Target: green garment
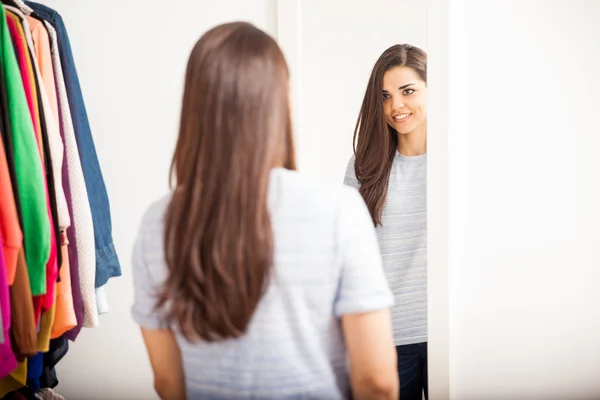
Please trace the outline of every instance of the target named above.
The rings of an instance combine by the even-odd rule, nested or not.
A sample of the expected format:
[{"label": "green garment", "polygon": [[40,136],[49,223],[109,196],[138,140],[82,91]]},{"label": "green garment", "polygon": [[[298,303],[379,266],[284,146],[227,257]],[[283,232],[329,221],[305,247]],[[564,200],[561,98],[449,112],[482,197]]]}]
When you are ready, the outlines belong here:
[{"label": "green garment", "polygon": [[0,6],[0,67],[4,69],[5,85],[8,101],[8,111],[13,140],[17,186],[19,191],[23,225],[25,255],[29,271],[32,295],[36,296],[46,293],[46,266],[50,253],[50,227],[47,209],[44,177],[33,126],[26,98],[19,67],[6,21],[6,16],[4,8]]}]

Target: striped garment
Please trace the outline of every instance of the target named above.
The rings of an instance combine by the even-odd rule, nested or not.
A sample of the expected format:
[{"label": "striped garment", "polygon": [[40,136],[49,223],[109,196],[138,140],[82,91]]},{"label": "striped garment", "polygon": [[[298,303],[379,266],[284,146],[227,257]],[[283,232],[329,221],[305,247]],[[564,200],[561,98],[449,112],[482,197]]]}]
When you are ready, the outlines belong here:
[{"label": "striped garment", "polygon": [[[427,185],[426,181],[427,171],[426,154],[410,157],[403,156],[397,152],[391,170],[386,202],[382,214],[382,226],[378,226],[376,230],[386,276],[395,298],[395,304],[392,310],[392,319],[396,346],[423,342],[427,342]],[[347,167],[344,183],[358,189],[359,185],[354,172],[354,156],[352,156]]]},{"label": "striped garment", "polygon": [[[277,168],[271,172],[269,188],[269,204],[275,243],[274,268],[268,289],[253,317],[248,331],[242,338],[215,343],[193,344],[178,336],[183,359],[188,399],[349,399],[350,391],[345,347],[340,322],[341,315],[390,308],[393,304],[393,297],[385,278],[375,232],[363,200],[355,189],[340,185],[332,187],[318,183],[297,172]],[[135,296],[132,314],[135,321],[144,328],[153,329],[161,327],[161,316],[154,312],[154,290],[167,276],[162,247],[164,213],[169,200],[168,196],[150,207],[144,215],[134,248],[133,261]]]}]

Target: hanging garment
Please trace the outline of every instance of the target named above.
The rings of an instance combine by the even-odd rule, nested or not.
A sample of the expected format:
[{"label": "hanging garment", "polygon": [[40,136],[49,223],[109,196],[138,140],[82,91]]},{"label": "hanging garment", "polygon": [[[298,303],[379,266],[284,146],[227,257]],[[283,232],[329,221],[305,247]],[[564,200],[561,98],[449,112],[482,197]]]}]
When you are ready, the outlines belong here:
[{"label": "hanging garment", "polygon": [[19,363],[16,369],[7,377],[1,380],[0,381],[0,398],[4,397],[9,393],[20,389],[24,387],[26,383],[27,373],[27,360]]},{"label": "hanging garment", "polygon": [[[24,87],[29,100],[29,106],[38,144],[44,177],[50,180],[45,163],[44,154],[46,154],[46,158],[50,157],[47,151],[46,140],[45,136],[42,132],[42,122],[40,115],[39,103],[38,84],[33,70],[33,66],[22,28],[16,16],[7,10],[6,15],[6,20],[16,53],[18,57]],[[44,185],[48,219],[50,231],[50,253],[44,269],[45,275],[36,274],[36,271],[29,270],[32,288],[35,320],[39,321],[43,309],[48,309],[50,301],[53,297],[55,275],[57,271],[56,258],[56,250],[52,211],[53,202],[50,195],[47,181],[44,178]],[[40,292],[35,292],[36,288]]]},{"label": "hanging garment", "polygon": [[43,368],[43,353],[39,352],[34,356],[28,358],[27,363],[27,386],[35,392],[40,389],[40,378],[42,374]]},{"label": "hanging garment", "polygon": [[50,147],[52,155],[52,166],[55,186],[57,190],[57,201],[58,223],[60,231],[60,251],[62,263],[59,267],[59,281],[56,285],[55,308],[51,334],[51,338],[57,338],[69,330],[77,326],[77,320],[74,309],[71,282],[71,274],[67,247],[68,243],[65,233],[71,223],[71,219],[63,182],[64,148],[61,133],[55,77],[48,32],[42,22],[30,16],[26,16],[27,24],[31,32],[32,46],[37,59],[37,63],[40,73],[40,80],[44,83],[46,95],[42,97],[47,99],[47,108],[51,111],[47,113],[46,124],[48,128]]},{"label": "hanging garment", "polygon": [[[61,168],[64,156],[64,149],[59,131],[57,114],[52,107],[47,88],[54,89],[54,80],[52,76],[50,83],[45,83],[43,77],[39,59],[31,32],[31,28],[27,19],[18,9],[10,6],[5,6],[8,15],[13,18],[21,36],[25,38],[27,53],[32,64],[33,78],[35,82],[36,95],[39,100],[37,110],[39,114],[41,136],[44,147],[43,154],[47,154],[47,159],[45,164],[52,215],[54,220],[55,240],[59,240],[59,232],[67,227],[70,220],[66,206],[66,201],[62,183]],[[61,265],[61,253],[57,252],[58,265]],[[46,64],[50,61],[49,53],[47,57]],[[53,90],[54,102],[56,102],[55,92]],[[50,64],[50,71],[47,71],[47,75],[52,73]],[[62,226],[58,220],[63,220]]]},{"label": "hanging garment", "polygon": [[66,400],[63,396],[51,389],[41,389],[40,391],[36,393],[36,396],[39,396],[39,400]]},{"label": "hanging garment", "polygon": [[[71,340],[75,340],[83,325],[85,314],[82,290],[79,274],[81,268],[91,268],[91,258],[86,256],[94,251],[93,236],[90,241],[89,225],[84,222],[91,219],[91,211],[87,211],[85,204],[73,204],[74,198],[76,203],[87,198],[87,194],[79,157],[75,142],[70,112],[58,49],[56,33],[50,24],[44,22],[44,27],[48,33],[57,94],[61,138],[64,144],[65,152],[65,160],[62,171],[64,189],[69,213],[72,217],[71,227],[65,231],[63,243],[68,241],[68,261],[70,270],[71,290],[74,311],[76,319],[76,326],[64,334]],[[77,225],[81,225],[84,220],[83,233],[78,232]],[[79,263],[79,253],[83,258],[83,263]],[[79,239],[83,240],[82,244],[78,243]],[[74,216],[77,209],[78,217]]]},{"label": "hanging garment", "polygon": [[50,348],[48,352],[44,354],[43,367],[43,371],[40,380],[40,386],[43,388],[55,388],[59,383],[56,373],[55,367],[66,354],[69,347],[68,340],[65,338],[59,338],[57,339],[53,339],[50,344]]},{"label": "hanging garment", "polygon": [[[72,118],[66,90],[64,77],[62,73],[62,66],[58,51],[56,32],[52,26],[46,22],[46,27],[50,36],[51,48],[56,79],[64,138],[64,144],[69,174],[68,178],[70,191],[70,196],[72,211],[72,228],[66,232],[72,231],[75,236],[67,236],[71,243],[75,237],[75,244],[77,251],[78,270],[76,271],[79,281],[79,286],[84,310],[82,325],[86,327],[97,327],[99,323],[95,292],[95,273],[96,263],[93,220],[88,200],[87,191],[72,123]],[[74,279],[71,285],[74,286]]]},{"label": "hanging garment", "polygon": [[[7,246],[5,255],[8,273],[8,277],[9,286],[13,284],[15,278],[16,268],[16,261],[23,241],[22,226],[23,226],[21,204],[18,188],[16,185],[17,180],[16,175],[16,167],[13,137],[8,108],[8,97],[3,66],[0,63],[0,135],[6,163],[10,179],[6,181],[6,175],[0,176],[0,200],[2,203],[0,213],[0,229],[3,229],[5,244],[14,244],[18,243],[16,254]],[[11,210],[13,205],[16,212],[16,222],[11,214]]]},{"label": "hanging garment", "polygon": [[10,328],[11,318],[8,283],[6,278],[5,261],[2,247],[0,247],[0,308],[1,314],[0,319],[2,323],[2,337],[7,339],[0,343],[0,378],[3,378],[9,375],[17,366],[17,361],[11,348],[10,333]]},{"label": "hanging garment", "polygon": [[[39,109],[40,125],[44,147],[44,153],[48,155],[46,166],[48,186],[52,213],[52,217],[55,221],[54,228],[55,232],[55,240],[59,241],[59,232],[67,228],[70,222],[62,181],[61,171],[64,157],[64,148],[60,134],[60,129],[58,125],[58,117],[55,110],[56,104],[56,97],[51,59],[48,47],[46,56],[38,55],[28,20],[18,9],[10,6],[5,6],[9,15],[13,16],[20,33],[25,38],[34,74],[33,74],[36,85]],[[42,65],[45,65],[46,73],[49,79],[48,84],[43,80]],[[60,267],[62,255],[59,251],[56,256]],[[49,98],[52,93],[53,101]],[[32,19],[40,24],[40,22]]]},{"label": "hanging garment", "polygon": [[10,289],[11,319],[11,335],[13,342],[13,349],[18,361],[23,361],[26,357],[31,356],[37,353],[37,337],[36,322],[34,318],[33,304],[26,262],[23,249],[18,254],[16,273],[14,282]]},{"label": "hanging garment", "polygon": [[[8,28],[4,8],[0,6],[0,67],[3,77],[3,88],[6,92],[7,127],[10,131],[11,149],[5,152],[13,154],[14,168],[14,191],[18,201],[17,207],[22,225],[22,229],[27,250],[27,256],[37,272],[45,266],[49,255],[50,235],[44,187],[45,182],[42,172],[39,150],[17,61],[14,48]],[[31,300],[31,288],[25,254],[22,250],[18,255],[16,273],[14,282],[10,289],[11,303],[11,335],[14,339],[14,351],[20,353],[19,358],[37,348],[35,325],[33,318],[33,306]],[[0,381],[0,397],[23,385],[26,381],[26,361],[22,361],[10,375]],[[42,279],[42,285],[45,290],[45,283]]]},{"label": "hanging garment", "polygon": [[58,38],[58,45],[63,68],[69,104],[74,117],[73,122],[76,139],[81,159],[86,186],[94,192],[88,192],[88,199],[92,210],[96,255],[96,266],[95,287],[100,287],[105,285],[109,278],[121,276],[121,269],[112,238],[112,227],[109,201],[97,156],[78,77],[67,31],[61,16],[54,10],[42,4],[26,1],[25,4],[33,9],[35,14],[50,23],[56,30]]},{"label": "hanging garment", "polygon": [[[2,132],[2,140],[0,140],[0,234],[2,237],[2,249],[5,259],[5,267],[8,286],[14,282],[16,270],[18,253],[22,243],[22,234],[19,222],[11,178],[11,174],[6,150],[4,137],[7,135],[4,133],[6,124],[3,115],[0,115],[0,128]],[[0,99],[0,107],[4,107],[3,101]],[[4,91],[3,86],[0,91]]]},{"label": "hanging garment", "polygon": [[7,105],[15,162],[15,172],[23,224],[23,231],[28,269],[33,272],[29,278],[33,277],[35,283],[30,283],[34,294],[39,294],[44,292],[46,288],[45,275],[46,264],[50,254],[50,223],[48,219],[46,199],[44,190],[45,184],[39,152],[28,106],[25,92],[8,27],[4,8],[0,6],[0,47],[1,55],[0,62],[3,69],[7,96]]},{"label": "hanging garment", "polygon": [[[48,197],[50,209],[49,217],[51,224],[51,255],[47,265],[46,286],[46,293],[40,298],[34,299],[34,307],[37,321],[37,312],[43,310],[38,335],[38,350],[44,352],[48,350],[55,313],[55,307],[54,303],[56,297],[55,288],[58,275],[57,252],[56,244],[60,239],[54,235],[58,231],[57,218],[56,186],[54,184],[54,176],[48,173],[47,178]],[[34,51],[33,44],[30,34],[24,33],[28,47],[26,53],[30,57],[34,72],[34,81],[37,98],[42,99],[39,103],[40,127],[43,152],[46,156],[45,160],[47,172],[52,169],[52,159],[54,155],[51,148],[49,137],[51,133],[58,134],[47,127],[46,122],[53,119],[45,116],[51,114],[49,103],[41,77]],[[30,30],[27,21],[18,19],[20,18],[12,12],[19,12],[12,7],[6,6],[10,25],[11,19],[21,34]],[[41,299],[41,309],[36,304]]]},{"label": "hanging garment", "polygon": [[52,173],[56,190],[55,192],[57,205],[58,223],[60,230],[66,229],[70,224],[70,220],[63,186],[61,173],[64,156],[64,148],[60,133],[56,90],[48,35],[42,23],[34,18],[25,16],[14,8],[10,7],[20,19],[30,51],[35,57],[33,61],[35,73],[40,84],[40,93],[44,114],[44,119],[48,135],[49,146],[52,157]]}]

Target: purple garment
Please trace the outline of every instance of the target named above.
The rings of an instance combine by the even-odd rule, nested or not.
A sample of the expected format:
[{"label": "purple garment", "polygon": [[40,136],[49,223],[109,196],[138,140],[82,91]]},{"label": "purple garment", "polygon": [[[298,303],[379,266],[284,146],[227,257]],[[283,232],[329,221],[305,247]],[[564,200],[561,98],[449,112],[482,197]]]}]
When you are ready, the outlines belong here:
[{"label": "purple garment", "polygon": [[[10,306],[10,296],[7,277],[7,271],[2,246],[0,246],[0,306],[2,317],[2,327],[5,339],[3,343],[0,344],[0,379],[7,376],[17,368],[17,361],[11,347],[10,334],[11,313]],[[0,233],[0,241],[3,239]]]},{"label": "purple garment", "polygon": [[[84,315],[84,310],[83,301],[80,288],[79,274],[79,270],[75,229],[73,222],[70,227],[66,229],[66,234],[68,242],[68,255],[70,267],[71,287],[73,306],[76,317],[77,325],[63,335],[63,336],[74,342],[82,327]],[[68,166],[65,158],[62,167],[62,177],[63,187],[67,203],[69,215],[73,216],[72,199],[70,189]],[[63,124],[60,124],[60,132],[63,143],[65,142]],[[65,117],[60,106],[58,107],[59,121]],[[60,96],[57,96],[57,100],[60,104]],[[41,19],[34,15],[35,18],[41,20]],[[55,71],[55,81],[57,79]]]},{"label": "purple garment", "polygon": [[[84,315],[84,307],[80,287],[78,258],[76,244],[75,225],[72,224],[66,231],[68,243],[68,254],[70,267],[71,287],[73,302],[73,306],[77,321],[77,325],[63,335],[74,342],[82,327]],[[62,171],[63,188],[65,193],[69,215],[73,215],[72,201],[68,176],[68,169],[67,162],[63,162]],[[60,129],[61,137],[64,144],[64,131],[61,123]],[[59,117],[64,118],[61,112],[59,106]]]}]

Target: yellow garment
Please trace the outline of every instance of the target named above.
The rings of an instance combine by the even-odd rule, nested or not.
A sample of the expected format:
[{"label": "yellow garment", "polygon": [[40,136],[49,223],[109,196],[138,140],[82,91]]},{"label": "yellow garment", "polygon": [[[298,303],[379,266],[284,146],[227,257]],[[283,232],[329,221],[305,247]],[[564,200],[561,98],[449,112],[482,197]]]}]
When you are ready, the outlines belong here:
[{"label": "yellow garment", "polygon": [[52,329],[54,324],[56,309],[56,300],[57,292],[55,289],[54,294],[54,301],[51,308],[45,312],[42,313],[40,323],[40,327],[37,338],[38,340],[38,350],[41,352],[48,352],[50,343]]},{"label": "yellow garment", "polygon": [[4,397],[7,394],[14,391],[26,386],[27,374],[27,359],[23,360],[25,361],[20,362],[15,370],[8,376],[0,380],[0,398]]}]

